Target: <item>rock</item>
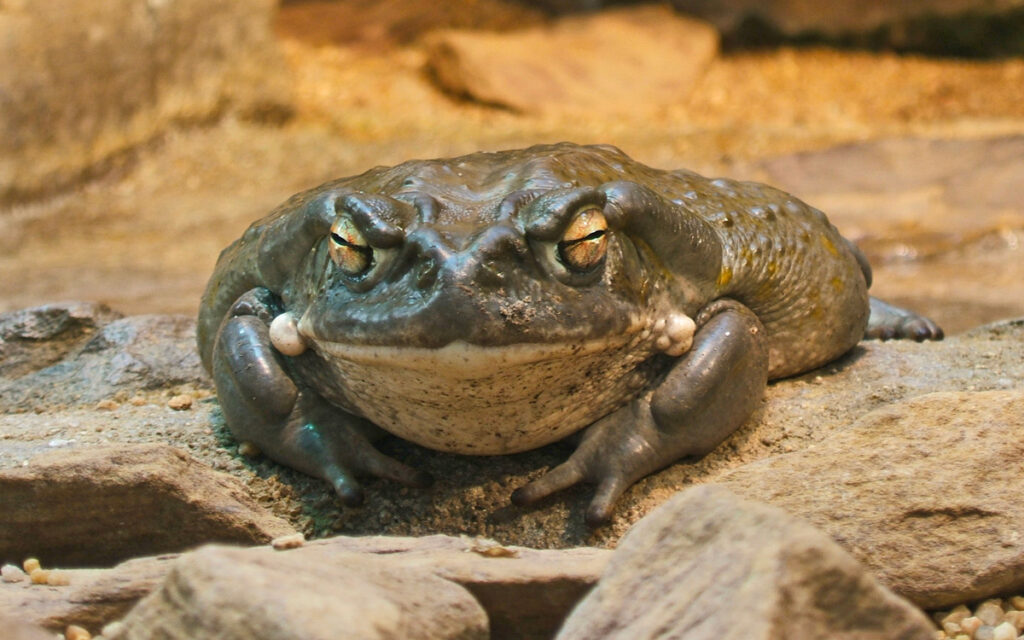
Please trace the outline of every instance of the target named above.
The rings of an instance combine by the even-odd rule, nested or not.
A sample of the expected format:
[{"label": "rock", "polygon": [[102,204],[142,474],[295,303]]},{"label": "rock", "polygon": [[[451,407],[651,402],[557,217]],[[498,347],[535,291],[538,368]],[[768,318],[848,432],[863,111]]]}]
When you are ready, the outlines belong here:
[{"label": "rock", "polygon": [[0,613],[0,636],[7,640],[53,640],[53,636],[39,628],[24,622],[20,619],[11,617],[5,612]]},{"label": "rock", "polygon": [[607,11],[600,14],[564,18],[547,27],[537,27],[507,34],[461,31],[440,32],[427,39],[429,73],[449,93],[520,112],[572,111],[609,113],[630,112],[672,104],[685,97],[717,53],[717,32],[703,23],[675,15],[664,6]]},{"label": "rock", "polygon": [[[520,547],[498,545],[488,540],[457,539],[446,536],[430,536],[419,539],[396,539],[383,537],[373,538],[336,538],[324,541],[324,545],[344,549],[357,540],[360,545],[383,544],[375,553],[387,553],[383,557],[399,566],[420,567],[459,584],[471,592],[487,612],[491,627],[491,637],[496,640],[507,639],[552,638],[567,614],[594,585],[603,570],[611,552],[594,548],[579,548],[555,550],[537,550]],[[402,553],[395,553],[406,544]]]},{"label": "rock", "polygon": [[622,539],[597,586],[571,614],[556,638],[677,638],[684,640],[737,638],[754,639],[897,638],[931,640],[934,636],[933,626],[923,614],[876,582],[853,558],[821,532],[771,506],[741,500],[720,486],[706,485],[680,493],[640,522]]},{"label": "rock", "polygon": [[[421,571],[456,583],[469,590],[488,614],[493,639],[552,637],[567,614],[597,580],[612,552],[593,548],[542,550],[500,546],[490,541],[439,535],[420,537],[338,537],[310,542],[298,547],[309,566],[338,563],[353,555],[399,570]],[[175,555],[134,559],[105,570],[68,570],[71,586],[54,589],[31,588],[24,585],[0,584],[0,610],[18,610],[22,619],[56,631],[72,623],[95,629],[120,618],[140,599],[155,590],[165,578]],[[251,554],[269,554],[267,547],[247,551]],[[487,553],[492,549],[504,549],[505,555]]]},{"label": "rock", "polygon": [[132,559],[109,569],[70,569],[64,571],[69,577],[67,586],[43,588],[24,585],[0,585],[0,610],[17,611],[20,619],[50,630],[61,631],[72,623],[98,632],[106,623],[121,618],[142,598],[157,588],[166,576],[175,555],[165,555]]},{"label": "rock", "polygon": [[187,453],[166,445],[122,445],[53,453],[35,458],[26,466],[0,471],[0,546],[4,556],[0,561],[19,562],[27,556],[39,557],[44,566],[107,566],[134,556],[178,551],[207,542],[259,543],[294,532],[291,527],[259,506],[236,479],[215,471],[191,458]]},{"label": "rock", "polygon": [[89,172],[118,161],[117,155],[159,135],[175,122],[209,120],[228,110],[254,113],[281,112],[291,101],[282,63],[269,27],[275,3],[271,0],[233,0],[212,6],[200,0],[149,3],[145,0],[61,0],[57,2],[6,2],[0,6],[0,59],[10,62],[0,66],[0,201],[53,192]]},{"label": "rock", "polygon": [[66,302],[46,305],[0,314],[0,378],[13,379],[49,366],[66,357],[68,353],[85,342],[101,327],[123,317],[105,306],[88,302]]},{"label": "rock", "polygon": [[1024,520],[1024,504],[1017,498],[1024,490],[1024,441],[1019,437],[1024,425],[1024,389],[1002,391],[932,393],[875,410],[848,427],[802,451],[761,460],[733,470],[718,480],[744,497],[769,502],[820,527],[873,571],[885,585],[925,609],[935,609],[1024,588],[1024,541],[1018,524]]},{"label": "rock", "polygon": [[0,411],[10,412],[76,405],[94,405],[115,395],[127,396],[136,391],[173,387],[178,384],[209,384],[195,349],[195,320],[184,316],[136,316],[118,319],[107,308],[79,303],[59,304],[0,314],[0,354],[12,353],[12,364],[0,366]]},{"label": "rock", "polygon": [[[248,640],[256,628],[265,640],[337,638],[340,629],[347,638],[488,638],[488,616],[470,593],[458,585],[423,570],[401,568],[353,553],[335,553],[329,562],[301,549],[287,552],[255,553],[224,547],[205,547],[176,561],[163,585],[134,608],[123,620],[124,628],[116,640],[130,640],[156,637],[189,640],[198,636]],[[239,586],[244,585],[244,597],[239,597]]]}]

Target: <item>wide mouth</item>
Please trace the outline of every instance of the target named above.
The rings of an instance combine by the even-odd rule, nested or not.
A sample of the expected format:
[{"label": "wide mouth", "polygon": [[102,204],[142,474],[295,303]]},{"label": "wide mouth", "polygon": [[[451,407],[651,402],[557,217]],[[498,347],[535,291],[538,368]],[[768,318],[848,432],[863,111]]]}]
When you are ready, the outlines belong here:
[{"label": "wide mouth", "polygon": [[491,346],[476,345],[459,340],[437,348],[384,345],[358,345],[340,342],[311,339],[317,352],[323,356],[366,366],[375,366],[425,372],[447,379],[476,378],[493,375],[499,371],[550,361],[567,360],[620,349],[637,340],[640,332],[636,330],[602,338],[573,342],[558,342],[549,344],[531,343]]}]

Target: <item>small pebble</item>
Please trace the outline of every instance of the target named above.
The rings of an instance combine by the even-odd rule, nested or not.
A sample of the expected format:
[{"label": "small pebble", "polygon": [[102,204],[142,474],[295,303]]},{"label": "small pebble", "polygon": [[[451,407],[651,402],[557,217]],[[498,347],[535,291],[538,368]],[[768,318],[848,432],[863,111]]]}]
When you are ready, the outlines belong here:
[{"label": "small pebble", "polygon": [[186,394],[180,394],[168,399],[167,406],[174,410],[186,410],[191,408],[193,403],[193,396]]},{"label": "small pebble", "polygon": [[961,620],[960,625],[963,632],[968,635],[973,637],[976,632],[983,624],[982,620],[974,616],[972,616]]},{"label": "small pebble", "polygon": [[1003,622],[995,627],[993,630],[992,640],[1016,640],[1018,635],[1015,626],[1007,622]]},{"label": "small pebble", "polygon": [[48,583],[49,575],[49,571],[39,568],[37,568],[29,572],[29,576],[32,584],[38,584],[43,585]]},{"label": "small pebble", "polygon": [[941,626],[943,630],[948,637],[953,637],[961,632],[961,628],[959,624],[955,622],[948,621],[944,621]]},{"label": "small pebble", "polygon": [[991,625],[981,625],[973,635],[973,640],[994,640],[994,631],[995,627]]},{"label": "small pebble", "polygon": [[1009,599],[1009,603],[1012,608],[1016,610],[1024,610],[1024,596],[1015,596]]},{"label": "small pebble", "polygon": [[12,583],[25,581],[28,577],[27,573],[17,566],[10,564],[5,564],[0,569],[0,579],[6,583]]},{"label": "small pebble", "polygon": [[114,410],[118,409],[120,405],[115,401],[110,399],[106,399],[98,402],[94,407],[95,410]]},{"label": "small pebble", "polygon": [[261,452],[257,446],[251,442],[247,441],[239,443],[238,450],[239,455],[250,458],[259,456]]},{"label": "small pebble", "polygon": [[1024,611],[1013,610],[1006,613],[1003,619],[1014,626],[1018,633],[1024,632]]},{"label": "small pebble", "polygon": [[275,550],[284,550],[296,548],[303,546],[305,542],[304,536],[302,532],[276,538],[272,540],[271,545]]},{"label": "small pebble", "polygon": [[940,620],[940,624],[943,624],[947,622],[951,622],[959,624],[963,619],[971,616],[971,611],[965,605],[961,604],[956,607],[949,612]]},{"label": "small pebble", "polygon": [[23,568],[26,574],[31,574],[35,570],[41,568],[41,564],[39,560],[35,558],[28,558],[23,561]]},{"label": "small pebble", "polygon": [[986,625],[994,626],[1003,621],[1004,612],[999,602],[992,600],[987,600],[978,606],[973,615],[978,618]]},{"label": "small pebble", "polygon": [[91,640],[92,636],[90,632],[84,628],[76,625],[70,625],[65,629],[64,638],[67,640]]},{"label": "small pebble", "polygon": [[125,627],[124,623],[120,621],[114,621],[104,626],[101,631],[101,635],[110,640],[114,640],[123,634]]},{"label": "small pebble", "polygon": [[130,404],[137,407],[139,406],[143,406],[148,403],[145,398],[137,395],[132,397],[129,401]]}]

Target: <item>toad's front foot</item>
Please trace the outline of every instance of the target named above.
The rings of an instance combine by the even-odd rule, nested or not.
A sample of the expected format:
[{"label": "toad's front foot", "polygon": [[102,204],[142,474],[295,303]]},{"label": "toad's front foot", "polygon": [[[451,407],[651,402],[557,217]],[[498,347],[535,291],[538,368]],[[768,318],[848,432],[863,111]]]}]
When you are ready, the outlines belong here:
[{"label": "toad's front foot", "polygon": [[588,427],[577,449],[566,462],[513,493],[513,503],[527,505],[579,482],[597,483],[597,489],[585,515],[587,525],[596,526],[609,520],[617,500],[627,488],[640,479],[686,456],[701,456],[711,451],[748,419],[763,395],[767,381],[767,357],[763,327],[755,315],[740,303],[730,300],[718,300],[707,307],[697,318],[699,327],[690,351],[677,361],[657,388]]},{"label": "toad's front foot", "polygon": [[344,504],[355,507],[363,502],[363,490],[355,476],[366,475],[392,479],[409,486],[424,487],[431,483],[430,475],[415,470],[381,453],[372,445],[367,436],[377,430],[373,425],[326,402],[315,391],[296,385],[287,371],[297,358],[318,358],[310,351],[289,359],[276,349],[270,335],[271,320],[280,315],[280,307],[274,295],[265,289],[253,289],[240,297],[219,329],[213,352],[213,376],[227,427],[240,442],[250,442],[274,460],[330,483]]}]

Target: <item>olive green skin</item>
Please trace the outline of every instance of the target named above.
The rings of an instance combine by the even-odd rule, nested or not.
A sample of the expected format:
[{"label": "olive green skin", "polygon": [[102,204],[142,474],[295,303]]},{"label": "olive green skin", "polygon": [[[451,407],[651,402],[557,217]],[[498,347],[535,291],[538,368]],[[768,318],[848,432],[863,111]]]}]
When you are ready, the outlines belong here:
[{"label": "olive green skin", "polygon": [[[571,432],[588,427],[576,454],[566,463],[512,496],[520,503],[529,503],[580,480],[600,484],[587,520],[597,524],[610,516],[614,501],[633,481],[684,456],[706,454],[750,416],[768,380],[814,369],[846,352],[864,336],[875,302],[867,292],[871,276],[866,260],[821,212],[768,185],[648,168],[610,146],[576,146],[568,143],[379,167],[350,178],[338,179],[292,198],[255,224],[221,255],[200,306],[197,344],[205,366],[213,373],[228,425],[240,440],[254,441],[271,458],[329,480],[347,503],[363,499],[353,475],[361,472],[424,485],[425,477],[383,457],[363,441],[371,422],[426,445],[457,452],[473,452],[472,441],[448,446],[418,437],[431,420],[406,428],[429,399],[404,397],[403,384],[423,385],[423,376],[408,377],[396,352],[448,368],[451,360],[429,360],[452,344],[470,345],[474,367],[486,367],[493,354],[519,353],[521,347],[564,347],[564,362],[495,371],[484,386],[508,385],[509,393],[528,393],[525,377],[548,376],[537,385],[536,395],[570,378],[530,410],[557,414],[555,426]],[[557,245],[575,213],[584,207],[599,207],[607,220],[607,253],[595,269],[568,269]],[[342,213],[352,218],[374,248],[373,270],[356,278],[341,272],[330,260],[330,224]],[[894,307],[882,307],[872,331],[879,337],[941,338],[934,323]],[[504,435],[502,423],[516,412],[489,413],[491,404],[465,405],[470,419],[488,424],[496,443],[488,452],[520,450],[539,441],[530,436],[517,441],[515,424]],[[272,318],[285,312],[296,318],[310,350],[293,358],[275,351],[265,329]],[[696,321],[696,333],[688,353],[655,344],[666,317]],[[362,349],[361,353],[388,353],[385,369],[337,363],[333,346]],[[447,385],[439,375],[437,392],[455,413],[480,390]],[[607,341],[609,355],[573,360],[582,350]],[[459,429],[471,426],[456,420],[442,438],[459,440]],[[493,360],[497,369],[506,365],[503,354]]]}]

